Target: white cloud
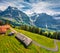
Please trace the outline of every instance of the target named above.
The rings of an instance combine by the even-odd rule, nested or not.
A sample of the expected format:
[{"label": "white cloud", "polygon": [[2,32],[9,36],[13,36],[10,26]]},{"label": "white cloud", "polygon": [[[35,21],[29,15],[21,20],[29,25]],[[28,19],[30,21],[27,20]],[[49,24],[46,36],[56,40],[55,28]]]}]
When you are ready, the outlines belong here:
[{"label": "white cloud", "polygon": [[2,11],[6,9],[6,6],[0,6],[0,10],[2,10]]},{"label": "white cloud", "polygon": [[14,3],[8,2],[4,3],[1,3],[0,6],[0,10],[4,10],[9,6],[15,6]]},{"label": "white cloud", "polygon": [[27,11],[23,11],[28,15],[31,15],[33,12],[34,14],[34,12],[30,10],[25,10]]},{"label": "white cloud", "polygon": [[15,4],[10,2],[7,2],[7,5],[10,6],[15,6]]},{"label": "white cloud", "polygon": [[[32,1],[30,0],[31,2],[33,2],[33,3],[29,3],[26,5],[25,6],[28,6],[29,7],[31,6],[32,8],[25,11],[24,12],[29,15],[29,14],[32,14],[33,12],[36,12],[36,13],[46,13],[50,15],[53,15],[53,14],[60,14],[60,12],[57,12],[54,9],[52,9],[54,7],[60,6],[60,3],[55,3],[51,0],[52,1],[52,3],[51,2],[48,2],[48,0],[46,0],[46,2],[44,2],[40,0],[36,0],[41,2],[34,3],[35,0],[32,0]],[[8,1],[8,2],[5,1],[5,3],[2,3],[2,4],[0,3],[1,5],[0,5],[0,10],[3,10],[7,8],[7,6],[13,6],[19,8],[21,11],[24,6],[24,5],[21,4],[22,2],[26,4],[27,2],[24,2],[24,0],[14,0],[14,1],[10,0],[10,2]],[[29,5],[29,6],[28,5]]]},{"label": "white cloud", "polygon": [[27,14],[31,14],[32,12],[39,13],[46,13],[50,15],[59,14],[60,14],[60,12],[53,11],[55,10],[51,8],[54,7],[55,7],[60,4],[51,3],[53,4],[46,2],[38,2],[40,3],[35,3],[31,4],[32,8],[30,11],[30,9],[27,11],[26,12]]}]

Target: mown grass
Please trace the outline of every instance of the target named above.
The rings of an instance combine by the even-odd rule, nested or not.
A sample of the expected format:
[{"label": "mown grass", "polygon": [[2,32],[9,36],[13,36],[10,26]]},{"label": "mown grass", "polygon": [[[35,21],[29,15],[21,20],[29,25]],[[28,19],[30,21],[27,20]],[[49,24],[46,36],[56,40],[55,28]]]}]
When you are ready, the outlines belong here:
[{"label": "mown grass", "polygon": [[42,35],[37,34],[26,31],[17,29],[14,29],[20,32],[21,33],[22,33],[31,38],[35,41],[42,45],[47,47],[50,48],[54,48],[55,47],[54,42],[54,40],[46,37]]},{"label": "mown grass", "polygon": [[51,53],[51,51],[48,51],[33,44],[32,44],[27,48],[23,47],[25,46],[15,38],[15,34],[14,36],[8,36],[9,31],[10,32],[9,30],[6,34],[5,33],[3,37],[0,33],[0,53],[47,53],[45,52],[49,53],[47,52]]},{"label": "mown grass", "polygon": [[[0,33],[0,53],[60,53],[60,42],[57,42],[58,45],[59,46],[59,51],[57,52],[48,51],[48,50],[42,48],[35,45],[35,44],[32,43],[30,46],[27,48],[24,47],[24,45],[15,38],[15,35],[14,36],[8,36],[9,33],[10,33],[10,30],[6,34],[4,34],[4,36],[1,35]],[[47,46],[46,44],[49,43],[48,45],[50,45],[53,42],[53,40],[49,40],[49,41],[51,41],[51,43],[48,42],[48,40],[49,38],[46,39],[46,40],[44,39],[44,37],[41,37],[39,38],[40,35],[39,36],[37,34],[36,35],[34,33],[31,33],[31,32],[27,32],[23,30],[17,30],[20,31],[21,33],[25,33],[26,35],[31,34],[29,35],[29,38],[31,35],[33,36],[34,35],[34,38],[31,38],[35,40],[34,38],[35,38],[35,35],[37,37],[37,40],[36,41],[41,40],[42,43],[40,43],[44,45],[43,42],[45,43],[46,46]],[[43,40],[45,40],[43,41]],[[26,33],[27,33],[27,34]],[[32,34],[33,34],[33,35]],[[38,36],[38,37],[37,36]],[[46,37],[45,38],[46,38]],[[45,41],[45,42],[44,41]],[[47,41],[47,42],[46,41]],[[52,46],[52,45],[51,46]]]},{"label": "mown grass", "polygon": [[54,52],[56,53],[60,53],[60,40],[58,41],[57,42],[58,48],[58,52]]},{"label": "mown grass", "polygon": [[[15,30],[19,31],[20,33],[24,34],[29,37],[36,41],[37,42],[47,47],[52,47],[53,49],[54,45],[53,39],[51,39],[41,35],[32,33],[30,32],[18,29],[15,28]],[[41,53],[60,53],[60,40],[57,40],[58,51],[56,52],[49,51],[42,48],[39,49],[43,52]],[[51,33],[53,33],[52,31]]]}]

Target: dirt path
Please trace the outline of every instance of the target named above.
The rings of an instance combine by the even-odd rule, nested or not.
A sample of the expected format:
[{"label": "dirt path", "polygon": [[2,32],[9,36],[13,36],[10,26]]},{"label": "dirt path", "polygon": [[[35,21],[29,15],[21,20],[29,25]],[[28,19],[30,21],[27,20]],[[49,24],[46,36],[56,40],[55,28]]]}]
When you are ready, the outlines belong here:
[{"label": "dirt path", "polygon": [[[33,41],[31,42],[38,46],[47,50],[53,51],[56,52],[58,51],[58,46],[55,39],[54,38],[54,42],[55,48],[47,48],[47,47],[40,44],[35,41]],[[18,32],[11,27],[10,26],[10,30],[16,33],[17,34],[22,34]]]},{"label": "dirt path", "polygon": [[15,33],[17,34],[18,32],[11,27],[10,26],[10,30]]},{"label": "dirt path", "polygon": [[58,51],[58,47],[56,43],[56,40],[54,40],[54,42],[55,48],[49,48],[40,44],[35,41],[33,41],[34,44],[38,46],[47,50],[53,51],[56,52]]}]

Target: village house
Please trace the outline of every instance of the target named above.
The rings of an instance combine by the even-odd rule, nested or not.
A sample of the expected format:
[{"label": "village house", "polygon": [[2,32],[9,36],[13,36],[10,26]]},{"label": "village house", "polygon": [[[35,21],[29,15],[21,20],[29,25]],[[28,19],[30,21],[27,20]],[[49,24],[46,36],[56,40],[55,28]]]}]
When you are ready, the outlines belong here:
[{"label": "village house", "polygon": [[9,25],[4,25],[0,26],[0,34],[5,34],[10,27]]}]

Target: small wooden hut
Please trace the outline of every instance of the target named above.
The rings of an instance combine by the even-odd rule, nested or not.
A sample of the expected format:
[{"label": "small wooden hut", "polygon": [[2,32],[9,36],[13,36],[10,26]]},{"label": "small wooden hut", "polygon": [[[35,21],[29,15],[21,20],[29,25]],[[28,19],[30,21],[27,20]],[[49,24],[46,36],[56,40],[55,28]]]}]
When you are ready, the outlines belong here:
[{"label": "small wooden hut", "polygon": [[16,38],[21,41],[24,45],[26,47],[27,47],[32,43],[32,39],[31,39],[28,37],[22,34],[18,34],[17,33]]}]

